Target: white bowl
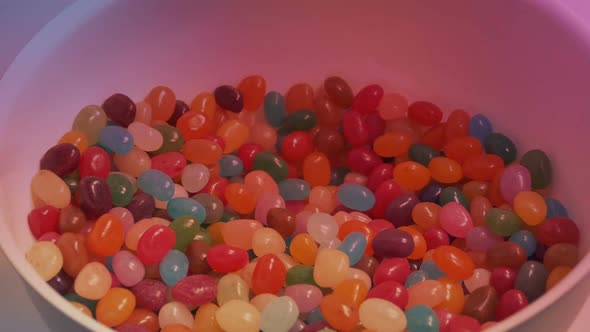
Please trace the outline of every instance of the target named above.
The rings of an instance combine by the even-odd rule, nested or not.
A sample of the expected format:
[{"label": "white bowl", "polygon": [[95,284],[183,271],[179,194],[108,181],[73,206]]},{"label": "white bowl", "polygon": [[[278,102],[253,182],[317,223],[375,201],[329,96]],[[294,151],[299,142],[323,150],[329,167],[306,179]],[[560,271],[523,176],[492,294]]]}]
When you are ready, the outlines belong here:
[{"label": "white bowl", "polygon": [[[521,153],[530,148],[542,148],[552,158],[555,170],[554,196],[563,201],[582,232],[581,249],[585,254],[590,246],[587,223],[583,222],[584,202],[590,183],[586,142],[590,141],[587,82],[590,75],[590,32],[556,0],[536,1],[334,1],[217,1],[213,2],[111,1],[80,1],[68,7],[37,34],[10,66],[0,84],[0,104],[6,111],[0,113],[0,225],[0,245],[21,276],[48,301],[85,327],[98,331],[106,328],[76,310],[39,278],[23,257],[33,240],[25,220],[30,208],[29,183],[38,166],[39,157],[69,128],[76,113],[85,105],[100,103],[113,92],[122,92],[140,101],[153,86],[166,85],[174,89],[180,99],[189,101],[198,93],[224,83],[234,84],[246,74],[259,73],[266,77],[269,87],[283,91],[291,84],[302,81],[318,84],[329,75],[338,74],[349,80],[356,89],[368,83],[376,82],[415,99],[430,100],[442,106],[447,112],[457,108],[488,115],[497,130],[513,138]],[[590,258],[586,254],[582,261],[558,286],[517,314],[497,325],[493,330],[508,330],[534,316],[576,285],[590,268]]]}]

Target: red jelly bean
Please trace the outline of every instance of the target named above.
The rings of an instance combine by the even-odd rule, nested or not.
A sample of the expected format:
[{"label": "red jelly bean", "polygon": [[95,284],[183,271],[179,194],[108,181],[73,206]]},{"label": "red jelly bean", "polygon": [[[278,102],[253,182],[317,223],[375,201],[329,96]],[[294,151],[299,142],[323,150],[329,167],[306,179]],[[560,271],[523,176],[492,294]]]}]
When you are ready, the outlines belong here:
[{"label": "red jelly bean", "polygon": [[447,142],[455,138],[468,136],[469,132],[469,127],[470,117],[468,113],[462,110],[456,110],[451,112],[447,120],[447,125],[445,133],[446,140]]},{"label": "red jelly bean", "polygon": [[366,120],[367,128],[369,132],[369,144],[373,144],[376,138],[382,135],[385,131],[386,123],[377,112],[373,112],[366,115]]},{"label": "red jelly bean", "polygon": [[477,138],[467,136],[465,137],[460,137],[449,140],[445,146],[443,150],[447,157],[455,160],[460,163],[465,162],[468,158],[479,155],[483,152],[483,147],[481,143]]},{"label": "red jelly bean", "polygon": [[242,161],[244,169],[248,170],[252,169],[255,156],[260,152],[264,151],[264,149],[261,145],[254,143],[248,143],[241,145],[237,152],[237,155]]},{"label": "red jelly bean", "polygon": [[536,233],[537,241],[547,246],[551,246],[558,243],[568,243],[576,245],[578,244],[580,236],[579,230],[576,224],[570,219],[563,217],[555,217],[548,219],[539,226]]},{"label": "red jelly bean", "polygon": [[181,175],[184,168],[187,164],[186,157],[185,159],[184,155],[178,152],[167,152],[153,157],[151,167],[153,169],[159,170],[166,174],[173,179],[177,178]]},{"label": "red jelly bean", "polygon": [[109,174],[111,170],[111,161],[110,157],[106,152],[106,151],[99,147],[89,147],[81,156],[79,165],[81,178],[88,176],[94,176],[107,179],[106,178]]},{"label": "red jelly bean", "polygon": [[247,252],[241,248],[220,244],[209,249],[206,260],[209,265],[213,270],[224,273],[229,273],[237,271],[241,269],[248,264],[249,258]]},{"label": "red jelly bean", "polygon": [[408,291],[403,285],[398,282],[392,280],[388,280],[381,283],[377,285],[368,292],[367,298],[378,298],[386,300],[396,305],[401,308],[405,308],[408,303],[409,297]]},{"label": "red jelly bean", "polygon": [[441,123],[434,126],[424,133],[419,142],[428,145],[432,147],[436,150],[441,150],[446,143],[445,136],[446,127],[446,123]]},{"label": "red jelly bean", "polygon": [[381,158],[370,148],[366,146],[351,149],[347,156],[347,165],[352,171],[357,172],[364,174],[369,174],[375,167],[379,166],[382,162]]},{"label": "red jelly bean", "polygon": [[154,264],[160,262],[174,246],[176,242],[176,237],[175,233],[171,228],[161,225],[154,225],[147,229],[139,239],[137,248],[138,258],[145,264]]},{"label": "red jelly bean", "polygon": [[451,320],[457,315],[445,309],[437,309],[435,310],[434,310],[438,318],[439,322],[439,332],[449,332],[449,327]]},{"label": "red jelly bean", "polygon": [[443,114],[440,108],[432,103],[424,101],[418,101],[409,105],[408,110],[408,117],[418,123],[425,126],[433,126],[439,123],[442,119]]},{"label": "red jelly bean", "polygon": [[393,164],[384,163],[379,165],[372,170],[369,175],[367,181],[366,187],[373,192],[378,188],[381,183],[392,178],[393,170]]},{"label": "red jelly bean", "polygon": [[388,259],[384,259],[379,265],[375,271],[373,277],[373,282],[376,286],[385,281],[395,281],[401,284],[404,284],[407,278],[410,273],[410,266],[407,259],[403,258],[390,258]]},{"label": "red jelly bean", "polygon": [[423,236],[426,242],[427,250],[435,249],[437,247],[450,244],[450,239],[446,231],[439,227],[434,226],[424,231]]},{"label": "red jelly bean", "polygon": [[375,197],[375,203],[373,208],[368,213],[374,218],[384,218],[387,209],[392,200],[393,200],[403,193],[398,184],[392,179],[386,181],[381,183],[377,188],[374,193]]},{"label": "red jelly bean", "polygon": [[365,87],[358,92],[353,101],[352,109],[361,113],[367,113],[371,112],[376,111],[377,107],[382,99],[384,94],[384,90],[381,86],[376,84],[372,84]]},{"label": "red jelly bean", "polygon": [[278,293],[282,288],[285,283],[287,270],[280,258],[273,254],[268,254],[261,257],[257,262],[252,277],[252,288],[255,294],[269,293],[274,294]]},{"label": "red jelly bean", "polygon": [[225,197],[225,192],[226,188],[229,184],[229,181],[225,178],[220,177],[211,179],[199,193],[207,193],[215,196],[221,200],[224,204],[228,203]]},{"label": "red jelly bean", "polygon": [[503,169],[504,165],[503,159],[496,155],[492,154],[481,154],[469,158],[463,163],[462,168],[463,173],[464,177],[474,180],[488,181],[492,180],[497,173]]},{"label": "red jelly bean", "polygon": [[450,332],[478,332],[481,330],[481,326],[478,320],[469,316],[463,315],[459,315],[454,317],[453,317],[449,323],[448,330]]},{"label": "red jelly bean", "polygon": [[514,288],[515,283],[517,275],[516,271],[510,268],[504,267],[497,267],[492,270],[490,278],[490,285],[495,288],[499,295],[501,295],[510,290]]},{"label": "red jelly bean", "polygon": [[285,160],[294,162],[302,160],[313,151],[314,147],[313,138],[308,132],[304,131],[294,131],[283,138],[281,145],[281,151],[283,156]]},{"label": "red jelly bean", "polygon": [[496,308],[495,315],[497,321],[502,320],[517,312],[522,309],[528,305],[528,300],[525,294],[519,290],[513,289],[506,292],[501,296]]},{"label": "red jelly bean", "polygon": [[361,113],[354,111],[350,111],[344,113],[342,117],[342,123],[343,133],[346,140],[351,146],[356,147],[368,144],[369,140],[369,132],[366,120]]},{"label": "red jelly bean", "polygon": [[47,233],[52,232],[59,233],[59,224],[60,210],[52,206],[46,205],[34,209],[29,213],[27,218],[29,227],[34,237],[38,239],[43,235]]}]

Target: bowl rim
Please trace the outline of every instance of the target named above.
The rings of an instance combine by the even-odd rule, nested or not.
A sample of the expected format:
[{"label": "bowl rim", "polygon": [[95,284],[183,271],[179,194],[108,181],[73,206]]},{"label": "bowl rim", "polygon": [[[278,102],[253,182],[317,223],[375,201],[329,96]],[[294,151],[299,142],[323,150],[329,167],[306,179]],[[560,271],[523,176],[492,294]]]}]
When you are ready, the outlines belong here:
[{"label": "bowl rim", "polygon": [[[43,55],[54,49],[69,36],[75,32],[79,27],[116,3],[116,0],[90,1],[78,0],[66,7],[37,32],[33,38],[28,42],[9,65],[0,80],[0,104],[5,105],[10,109],[11,101],[27,82],[32,79],[37,67],[42,63]],[[34,270],[26,260],[24,254],[18,250],[14,242],[10,229],[5,222],[0,221],[0,248],[5,254],[8,260],[24,281],[47,301],[67,316],[82,326],[93,331],[113,331],[93,318],[87,316],[70,305],[66,299],[51,288]],[[488,330],[492,332],[505,331],[515,328],[547,308],[561,297],[574,288],[590,271],[590,253],[588,251],[573,270],[557,285],[538,299],[516,314],[496,324]],[[585,23],[583,19],[562,1],[558,0],[537,1],[527,0],[528,5],[535,7],[564,28],[580,43],[590,50],[590,28]],[[4,118],[10,112],[0,112],[0,124],[5,123]],[[0,205],[0,218],[6,218],[4,208]],[[0,189],[0,198],[7,194]]]}]

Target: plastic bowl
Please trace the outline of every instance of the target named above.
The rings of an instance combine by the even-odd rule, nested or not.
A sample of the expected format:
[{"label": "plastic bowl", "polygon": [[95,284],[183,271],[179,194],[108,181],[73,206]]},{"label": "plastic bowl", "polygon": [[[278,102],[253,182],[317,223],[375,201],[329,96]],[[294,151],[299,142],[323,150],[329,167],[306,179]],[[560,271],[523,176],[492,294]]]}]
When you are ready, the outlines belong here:
[{"label": "plastic bowl", "polygon": [[[513,138],[521,152],[534,147],[543,148],[555,162],[555,195],[564,202],[585,235],[590,224],[583,222],[583,200],[590,185],[587,154],[580,144],[590,141],[587,82],[590,72],[590,34],[574,16],[557,1],[447,1],[441,2],[395,1],[370,2],[305,0],[293,2],[259,1],[255,4],[241,1],[190,2],[132,1],[80,1],[70,6],[44,27],[16,58],[0,83],[0,145],[0,245],[21,276],[48,301],[74,320],[91,330],[107,330],[102,325],[78,312],[39,278],[23,256],[33,240],[25,220],[31,206],[28,183],[37,169],[40,156],[69,128],[76,113],[85,105],[100,103],[112,93],[122,92],[139,101],[155,85],[167,85],[175,90],[180,99],[189,101],[199,92],[212,89],[222,83],[233,83],[248,74],[259,73],[265,76],[270,87],[282,91],[300,80],[318,84],[329,75],[338,74],[349,80],[356,89],[374,81],[413,99],[431,100],[449,111],[457,108],[488,115],[498,130]],[[517,314],[495,326],[494,330],[508,330],[522,323],[553,303],[583,278],[590,267],[590,257],[586,254],[582,261],[558,286]],[[582,235],[581,249],[585,254],[590,246],[590,237]]]}]

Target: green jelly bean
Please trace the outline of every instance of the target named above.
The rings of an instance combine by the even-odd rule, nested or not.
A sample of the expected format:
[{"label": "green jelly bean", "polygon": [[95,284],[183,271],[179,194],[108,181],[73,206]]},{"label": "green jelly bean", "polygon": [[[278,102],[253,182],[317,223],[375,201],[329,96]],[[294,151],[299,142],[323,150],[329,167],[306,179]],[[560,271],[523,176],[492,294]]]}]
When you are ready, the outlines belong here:
[{"label": "green jelly bean", "polygon": [[440,195],[439,201],[441,206],[443,206],[450,202],[454,202],[458,203],[462,205],[470,212],[470,204],[468,200],[464,194],[458,188],[452,187],[448,187],[443,189]]},{"label": "green jelly bean", "polygon": [[282,134],[283,132],[289,133],[295,131],[303,131],[308,130],[316,126],[317,122],[317,117],[315,113],[311,111],[307,110],[299,110],[288,115],[283,122],[279,130]]},{"label": "green jelly bean", "polygon": [[552,180],[552,165],[550,160],[546,154],[542,150],[534,149],[536,150],[531,150],[525,153],[520,160],[520,164],[528,169],[530,173],[532,182],[532,189],[543,189],[547,187],[551,184]]},{"label": "green jelly bean", "polygon": [[184,140],[181,133],[177,128],[167,125],[158,125],[153,127],[162,134],[163,138],[163,143],[161,147],[157,150],[152,153],[156,155],[168,152],[179,152],[182,148],[184,144]]},{"label": "green jelly bean", "polygon": [[169,227],[173,230],[176,235],[176,242],[174,248],[181,251],[185,251],[188,246],[193,240],[200,230],[200,223],[197,219],[192,216],[182,216],[175,219],[170,223]]},{"label": "green jelly bean", "polygon": [[84,133],[88,140],[88,145],[93,145],[97,143],[99,136],[99,134],[102,130],[107,124],[107,118],[106,114],[103,109],[99,106],[95,105],[90,105],[81,109],[77,115],[72,125],[72,129]]},{"label": "green jelly bean", "polygon": [[421,164],[427,167],[432,159],[436,157],[440,156],[440,153],[428,145],[424,144],[420,144],[412,144],[409,149],[408,154],[411,160]]},{"label": "green jelly bean", "polygon": [[514,233],[520,230],[522,222],[521,218],[513,212],[506,210],[498,208],[492,208],[487,211],[486,216],[486,220],[489,227],[493,232],[501,236],[510,236]]},{"label": "green jelly bean", "polygon": [[121,174],[115,173],[110,173],[106,180],[112,195],[112,201],[114,206],[124,207],[128,205],[131,201],[136,191],[135,187],[129,179],[125,176]]},{"label": "green jelly bean", "polygon": [[[206,243],[211,246],[213,243],[212,239],[210,235],[205,228],[201,228],[197,233],[194,238],[194,240],[200,240]],[[208,226],[204,224],[203,224],[203,226]]]},{"label": "green jelly bean", "polygon": [[312,266],[300,265],[296,265],[291,268],[287,271],[286,282],[287,286],[299,284],[309,284],[317,286],[313,277],[314,269]]},{"label": "green jelly bean", "polygon": [[526,296],[529,302],[532,302],[545,293],[547,279],[549,274],[545,267],[542,263],[534,261],[528,261],[521,266],[517,274],[514,288],[523,292]]},{"label": "green jelly bean", "polygon": [[488,153],[497,155],[502,158],[506,166],[516,160],[517,150],[515,145],[511,139],[502,134],[498,133],[492,133],[485,139],[484,143],[485,151]]},{"label": "green jelly bean", "polygon": [[96,307],[98,302],[99,301],[86,299],[80,296],[76,293],[75,292],[71,292],[64,295],[65,299],[66,299],[71,302],[77,302],[84,305],[94,314],[96,310]]},{"label": "green jelly bean", "polygon": [[253,170],[260,170],[264,171],[270,175],[277,183],[287,178],[289,172],[287,163],[280,157],[268,151],[262,151],[257,154],[254,159],[253,166]]},{"label": "green jelly bean", "polygon": [[74,174],[68,174],[70,175],[66,175],[63,179],[66,184],[69,188],[72,195],[74,195],[79,185],[79,176],[78,176]]}]

